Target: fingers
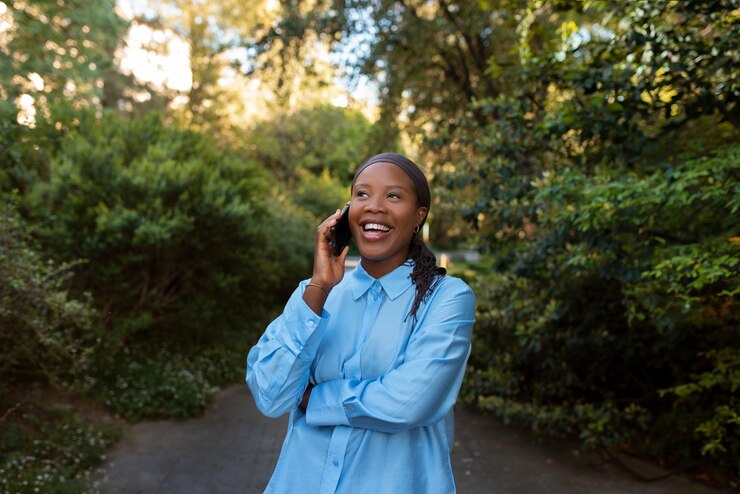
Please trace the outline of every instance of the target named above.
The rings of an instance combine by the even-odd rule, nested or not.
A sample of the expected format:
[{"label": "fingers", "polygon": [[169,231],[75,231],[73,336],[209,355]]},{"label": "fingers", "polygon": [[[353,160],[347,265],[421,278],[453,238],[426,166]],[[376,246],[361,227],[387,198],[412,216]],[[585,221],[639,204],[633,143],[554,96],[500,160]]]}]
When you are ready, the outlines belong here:
[{"label": "fingers", "polygon": [[324,240],[322,241],[331,242],[333,239],[333,233],[332,229],[337,223],[341,217],[341,210],[336,210],[338,211],[328,217],[318,226],[317,231],[317,236],[319,241]]},{"label": "fingers", "polygon": [[337,210],[336,212],[325,219],[317,228],[317,232],[321,233],[327,230],[331,229],[331,227],[335,226],[341,217],[341,211]]},{"label": "fingers", "polygon": [[340,254],[336,258],[336,262],[342,266],[346,265],[345,264],[345,261],[349,251],[349,246],[346,246]]}]

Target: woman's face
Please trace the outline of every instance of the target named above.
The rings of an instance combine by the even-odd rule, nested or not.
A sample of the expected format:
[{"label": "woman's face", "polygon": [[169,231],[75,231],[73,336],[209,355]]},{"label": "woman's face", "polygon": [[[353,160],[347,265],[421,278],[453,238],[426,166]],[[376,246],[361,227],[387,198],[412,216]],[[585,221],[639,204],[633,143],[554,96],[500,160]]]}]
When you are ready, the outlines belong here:
[{"label": "woman's face", "polygon": [[378,278],[388,273],[405,262],[408,258],[409,246],[415,227],[422,222],[427,213],[427,208],[417,206],[417,197],[413,183],[402,169],[391,163],[378,162],[367,167],[358,175],[352,188],[352,195],[349,213],[349,221],[353,237],[363,259],[363,267],[371,276]]}]

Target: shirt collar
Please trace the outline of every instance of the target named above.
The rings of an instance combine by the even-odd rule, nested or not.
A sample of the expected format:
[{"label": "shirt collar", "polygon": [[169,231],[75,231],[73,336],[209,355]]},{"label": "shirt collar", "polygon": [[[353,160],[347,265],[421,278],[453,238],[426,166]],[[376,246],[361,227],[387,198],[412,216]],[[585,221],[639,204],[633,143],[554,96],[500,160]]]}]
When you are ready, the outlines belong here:
[{"label": "shirt collar", "polygon": [[[377,280],[380,284],[390,299],[394,300],[409,288],[413,284],[410,277],[413,269],[413,261],[408,261]],[[364,295],[376,280],[365,271],[361,261],[351,274],[350,280],[351,292],[355,301]]]}]

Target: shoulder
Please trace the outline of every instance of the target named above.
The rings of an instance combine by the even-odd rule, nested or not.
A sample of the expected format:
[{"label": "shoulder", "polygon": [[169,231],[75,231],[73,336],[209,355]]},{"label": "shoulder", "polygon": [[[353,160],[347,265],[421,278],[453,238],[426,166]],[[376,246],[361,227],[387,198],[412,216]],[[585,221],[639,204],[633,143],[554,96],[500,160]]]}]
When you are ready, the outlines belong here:
[{"label": "shoulder", "polygon": [[419,309],[419,328],[423,334],[425,328],[433,328],[440,324],[444,326],[452,324],[456,327],[471,329],[475,319],[475,296],[470,286],[462,280],[453,276],[445,275],[439,279],[432,293],[422,303]]},{"label": "shoulder", "polygon": [[428,302],[433,311],[435,306],[439,308],[444,307],[449,308],[454,307],[466,313],[473,313],[475,309],[475,296],[473,291],[469,285],[461,279],[453,276],[445,275],[439,281],[431,295]]},{"label": "shoulder", "polygon": [[459,278],[445,274],[438,283],[434,291],[436,293],[450,295],[454,295],[456,294],[469,296],[474,298],[474,294],[472,289],[466,282]]}]

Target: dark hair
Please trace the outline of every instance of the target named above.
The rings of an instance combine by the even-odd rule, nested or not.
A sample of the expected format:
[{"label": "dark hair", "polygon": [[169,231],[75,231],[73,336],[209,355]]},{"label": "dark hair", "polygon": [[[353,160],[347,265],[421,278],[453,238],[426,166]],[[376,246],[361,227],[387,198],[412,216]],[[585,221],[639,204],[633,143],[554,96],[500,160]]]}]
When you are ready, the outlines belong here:
[{"label": "dark hair", "polygon": [[[408,315],[412,316],[415,325],[416,319],[416,314],[422,302],[431,294],[438,283],[446,273],[445,269],[436,265],[436,257],[418,235],[426,221],[428,213],[419,225],[419,229],[414,234],[409,246],[409,257],[413,264],[413,269],[410,277],[415,286],[416,294],[412,307]],[[431,205],[431,191],[427,180],[423,172],[414,162],[404,156],[394,153],[382,153],[371,157],[362,163],[355,172],[352,182],[352,186],[361,172],[370,165],[381,162],[394,164],[403,170],[409,177],[414,185],[417,197],[417,206],[429,209]]]}]

